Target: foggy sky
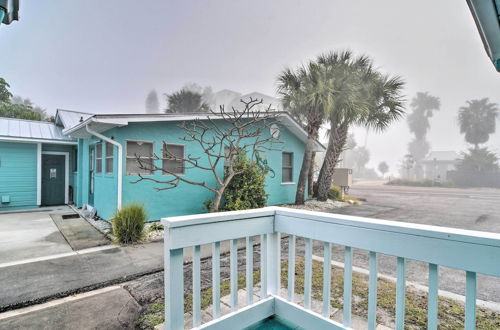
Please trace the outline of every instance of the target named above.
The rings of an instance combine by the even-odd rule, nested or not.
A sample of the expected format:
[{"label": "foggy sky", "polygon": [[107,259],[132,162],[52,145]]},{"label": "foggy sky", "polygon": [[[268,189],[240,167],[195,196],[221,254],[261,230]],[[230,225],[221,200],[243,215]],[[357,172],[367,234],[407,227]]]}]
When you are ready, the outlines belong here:
[{"label": "foggy sky", "polygon": [[[144,112],[144,103],[147,93],[154,88],[158,91],[162,108],[165,104],[162,94],[172,92],[188,82],[212,86],[214,91],[227,88],[243,93],[255,91],[275,95],[276,77],[285,66],[296,66],[324,51],[349,48],[356,52],[370,55],[382,71],[400,75],[407,81],[406,95],[409,101],[417,91],[426,91],[441,98],[442,109],[432,118],[429,139],[433,150],[464,150],[466,145],[457,125],[457,109],[470,99],[487,97],[500,104],[500,77],[487,57],[465,0],[415,1],[256,1],[155,1],[95,0],[77,1],[57,0],[35,1],[21,0],[20,21],[0,28],[0,76],[8,81],[14,94],[27,97],[52,113],[58,108],[100,113]],[[368,144],[372,157],[369,166],[375,167],[381,160],[386,160],[395,174],[396,165],[406,152],[409,137],[406,121],[402,120],[383,134],[369,133]],[[500,154],[500,134],[496,133],[487,145]],[[364,145],[365,130],[355,129],[358,144]]]}]

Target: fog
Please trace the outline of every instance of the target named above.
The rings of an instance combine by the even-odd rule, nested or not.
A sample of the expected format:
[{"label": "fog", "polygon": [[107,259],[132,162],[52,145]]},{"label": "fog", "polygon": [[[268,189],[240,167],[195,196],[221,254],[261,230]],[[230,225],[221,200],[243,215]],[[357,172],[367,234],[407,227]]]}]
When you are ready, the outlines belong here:
[{"label": "fog", "polygon": [[[468,100],[489,97],[491,102],[500,103],[500,77],[487,57],[466,2],[453,0],[404,2],[400,1],[256,1],[149,1],[140,3],[136,1],[53,1],[21,1],[20,21],[0,28],[0,76],[8,81],[14,94],[29,98],[52,114],[59,108],[99,113],[144,112],[145,98],[153,88],[159,93],[161,107],[165,106],[164,93],[170,93],[190,82],[212,87],[213,91],[228,89],[243,93],[258,92],[275,96],[277,74],[286,66],[296,66],[325,51],[347,49],[371,56],[380,70],[403,77],[407,84],[405,93],[409,101],[418,92],[427,92],[441,99],[441,109],[431,118],[428,138],[432,150],[465,150],[467,146],[457,126],[457,110]],[[397,164],[407,152],[407,145],[411,138],[406,120],[402,120],[380,135],[370,131],[366,143],[372,155],[368,167],[376,167],[380,161],[386,161],[390,167],[389,173],[397,174]],[[486,145],[494,152],[500,153],[500,135],[498,129]],[[366,130],[357,127],[353,131],[359,146],[365,144]]]}]

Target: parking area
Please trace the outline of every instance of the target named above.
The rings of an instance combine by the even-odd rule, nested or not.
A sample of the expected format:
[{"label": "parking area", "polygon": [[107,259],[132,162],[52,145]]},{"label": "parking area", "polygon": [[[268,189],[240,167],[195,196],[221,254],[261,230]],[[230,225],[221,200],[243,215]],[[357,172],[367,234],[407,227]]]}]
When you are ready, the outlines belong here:
[{"label": "parking area", "polygon": [[30,212],[0,213],[0,265],[12,262],[72,252],[73,250],[59,230],[50,216],[50,214],[59,213],[67,213],[72,211],[68,206],[61,206],[59,207],[45,208]]}]

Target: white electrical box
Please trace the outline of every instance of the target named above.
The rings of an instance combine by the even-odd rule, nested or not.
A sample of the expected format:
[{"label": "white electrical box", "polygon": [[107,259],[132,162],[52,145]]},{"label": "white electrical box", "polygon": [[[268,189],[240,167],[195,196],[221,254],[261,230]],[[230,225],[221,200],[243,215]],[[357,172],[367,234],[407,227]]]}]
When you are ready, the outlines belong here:
[{"label": "white electrical box", "polygon": [[352,169],[346,168],[335,168],[333,175],[333,185],[337,186],[346,187],[350,187],[352,184]]}]

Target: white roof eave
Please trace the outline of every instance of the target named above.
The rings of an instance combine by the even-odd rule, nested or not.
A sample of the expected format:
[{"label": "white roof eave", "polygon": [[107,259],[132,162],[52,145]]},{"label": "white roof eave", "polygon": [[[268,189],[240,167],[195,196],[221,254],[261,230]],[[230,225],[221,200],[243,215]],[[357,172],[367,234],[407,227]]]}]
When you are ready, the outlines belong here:
[{"label": "white roof eave", "polygon": [[[163,117],[143,115],[145,116],[121,116],[119,117],[111,115],[107,116],[93,116],[71,128],[63,130],[64,135],[69,135],[75,138],[89,138],[90,134],[85,129],[85,125],[91,125],[92,129],[100,133],[113,128],[125,126],[132,122],[182,121],[198,119],[207,119],[209,116],[202,116],[184,115]],[[284,112],[281,115],[282,118],[281,123],[285,126],[303,142],[307,144],[307,133],[288,113]],[[314,152],[323,152],[327,149],[317,140],[314,145]]]}]

